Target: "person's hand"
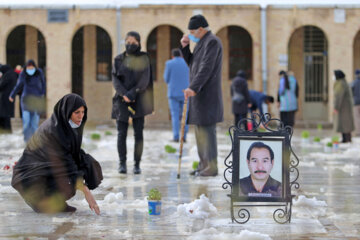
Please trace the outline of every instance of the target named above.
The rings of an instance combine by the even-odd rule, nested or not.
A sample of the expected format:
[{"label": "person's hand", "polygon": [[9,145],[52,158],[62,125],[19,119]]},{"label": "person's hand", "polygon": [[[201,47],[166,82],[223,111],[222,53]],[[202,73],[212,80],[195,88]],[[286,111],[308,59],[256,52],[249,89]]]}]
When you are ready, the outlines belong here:
[{"label": "person's hand", "polygon": [[87,186],[84,186],[83,189],[83,193],[84,191],[85,198],[89,205],[89,208],[93,211],[98,215],[100,215],[100,211],[99,207],[96,202],[96,201],[90,191]]},{"label": "person's hand", "polygon": [[183,35],[183,36],[180,41],[181,44],[183,48],[187,46],[188,44],[189,46],[190,41],[188,35]]},{"label": "person's hand", "polygon": [[123,98],[125,102],[130,103],[131,101],[128,97],[124,95]]},{"label": "person's hand", "polygon": [[338,110],[334,109],[334,114],[338,114]]},{"label": "person's hand", "polygon": [[184,93],[184,95],[185,99],[188,99],[188,97],[191,97],[196,95],[196,92],[189,88],[188,88],[183,91]]},{"label": "person's hand", "polygon": [[248,103],[247,107],[248,105],[248,108],[251,108],[252,104],[250,103]]},{"label": "person's hand", "polygon": [[12,102],[14,102],[14,99],[11,97],[9,97],[9,101]]}]

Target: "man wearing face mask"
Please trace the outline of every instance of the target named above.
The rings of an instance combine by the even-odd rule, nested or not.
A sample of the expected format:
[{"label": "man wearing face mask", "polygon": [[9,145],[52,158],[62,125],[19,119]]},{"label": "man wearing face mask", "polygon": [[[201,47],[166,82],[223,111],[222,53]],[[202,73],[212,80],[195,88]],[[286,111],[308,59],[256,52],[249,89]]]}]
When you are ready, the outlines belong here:
[{"label": "man wearing face mask", "polygon": [[[204,16],[200,15],[191,16],[188,26],[190,34],[183,36],[181,40],[182,51],[185,61],[189,64],[190,72],[190,84],[188,88],[184,90],[185,99],[189,98],[189,109],[187,123],[195,125],[195,134],[197,145],[198,153],[200,160],[198,168],[190,174],[200,176],[216,176],[218,171],[217,166],[217,152],[216,129],[216,123],[223,121],[223,110],[222,93],[221,78],[222,56],[222,45],[220,40],[210,31],[209,26]],[[197,44],[192,52],[189,50],[190,40]]]},{"label": "man wearing face mask", "polygon": [[112,114],[112,118],[116,120],[118,132],[118,136],[117,145],[120,162],[119,173],[123,174],[127,174],[127,167],[126,162],[127,158],[126,141],[128,127],[129,117],[131,117],[134,130],[135,145],[134,152],[134,174],[141,174],[140,164],[143,148],[143,139],[144,117],[153,112],[153,86],[152,82],[150,61],[147,53],[141,51],[140,36],[138,32],[132,31],[127,33],[125,40],[126,51],[116,57],[114,63],[112,74],[112,80],[116,93],[113,99]]},{"label": "man wearing face mask", "polygon": [[45,109],[45,97],[46,87],[45,78],[42,70],[36,67],[34,60],[28,60],[25,66],[25,70],[20,73],[18,81],[16,85],[10,94],[9,99],[10,102],[13,102],[15,97],[18,92],[22,90],[21,101],[23,128],[24,139],[26,143],[28,141],[38,128],[39,123],[40,115]]}]

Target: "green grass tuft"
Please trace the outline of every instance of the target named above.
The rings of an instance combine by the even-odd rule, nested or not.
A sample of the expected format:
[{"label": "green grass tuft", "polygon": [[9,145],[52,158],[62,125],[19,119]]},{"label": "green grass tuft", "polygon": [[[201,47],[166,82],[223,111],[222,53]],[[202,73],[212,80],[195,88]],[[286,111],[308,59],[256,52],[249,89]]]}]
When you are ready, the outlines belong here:
[{"label": "green grass tuft", "polygon": [[94,140],[100,140],[101,137],[99,133],[92,133],[91,135],[91,139]]},{"label": "green grass tuft", "polygon": [[175,153],[176,152],[176,148],[173,148],[173,147],[169,145],[165,145],[165,151],[168,153]]}]

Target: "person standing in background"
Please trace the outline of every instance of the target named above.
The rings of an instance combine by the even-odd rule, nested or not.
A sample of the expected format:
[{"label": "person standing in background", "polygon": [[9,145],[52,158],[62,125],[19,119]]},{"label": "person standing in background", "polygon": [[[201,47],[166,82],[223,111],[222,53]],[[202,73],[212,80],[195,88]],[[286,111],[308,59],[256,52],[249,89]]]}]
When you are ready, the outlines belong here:
[{"label": "person standing in background", "polygon": [[131,116],[134,130],[135,145],[134,150],[134,165],[133,174],[141,174],[140,163],[143,150],[143,133],[145,116],[152,113],[154,109],[153,100],[153,89],[151,71],[150,60],[146,52],[142,52],[140,42],[141,42],[139,32],[131,31],[127,33],[125,40],[126,51],[116,57],[114,63],[112,74],[112,80],[116,93],[113,99],[112,114],[112,118],[116,119],[118,134],[117,146],[120,162],[119,173],[123,174],[127,174],[127,167],[126,163],[127,157],[126,141],[129,122]]},{"label": "person standing in background", "polygon": [[334,70],[334,77],[335,81],[334,86],[334,126],[336,131],[342,133],[342,143],[351,142],[351,133],[354,129],[353,112],[353,103],[350,88],[345,78],[345,74],[340,70]]},{"label": "person standing in background", "polygon": [[14,103],[8,100],[10,93],[16,84],[17,80],[17,75],[12,69],[9,65],[2,65],[0,68],[0,75],[2,75],[0,78],[0,133],[10,133],[12,132],[11,123],[11,118],[14,117]]},{"label": "person standing in background", "polygon": [[[184,104],[184,95],[183,91],[189,86],[189,68],[186,63],[184,59],[181,57],[181,53],[179,49],[172,49],[172,59],[167,61],[164,73],[164,79],[168,86],[168,92],[167,92],[170,111],[171,115],[173,136],[173,141],[178,142],[180,137],[179,133],[180,129],[180,120],[182,116],[182,111]],[[186,134],[188,130],[188,126],[186,123],[185,128],[184,137],[184,141],[186,141]]]},{"label": "person standing in background", "polygon": [[[234,123],[236,127],[240,127],[242,126],[238,125],[241,119],[243,119],[247,117],[248,110],[251,106],[251,101],[249,93],[248,86],[246,78],[246,74],[243,70],[239,70],[236,75],[234,79],[233,78],[231,86],[232,106],[232,111],[235,117]],[[247,122],[243,121],[241,125],[243,125],[243,129],[248,130]]]},{"label": "person standing in background", "polygon": [[46,84],[44,75],[42,70],[37,67],[34,60],[28,60],[25,66],[25,70],[20,73],[18,81],[15,87],[12,91],[9,97],[9,101],[13,102],[15,97],[18,92],[22,90],[21,101],[22,113],[23,129],[24,139],[27,143],[31,137],[37,129],[39,124],[40,116],[41,112],[45,111],[45,102]]},{"label": "person standing in background", "polygon": [[355,80],[352,82],[351,87],[353,96],[354,104],[353,110],[354,114],[355,132],[356,136],[360,136],[360,69],[357,69],[355,72]]},{"label": "person standing in background", "polygon": [[297,97],[297,83],[295,78],[293,77],[290,78],[285,71],[280,71],[279,73],[280,79],[278,95],[279,106],[280,110],[280,118],[281,120],[284,124],[284,126],[289,126],[293,127],[295,123],[295,114],[298,108]]},{"label": "person standing in background", "polygon": [[[188,26],[190,34],[183,36],[181,40],[182,51],[185,61],[189,64],[190,72],[190,85],[184,92],[185,99],[189,99],[189,109],[187,123],[195,125],[195,135],[200,162],[197,169],[190,174],[200,176],[215,176],[218,174],[217,161],[217,150],[216,127],[216,123],[223,121],[223,107],[221,79],[222,57],[223,49],[220,39],[211,32],[205,17],[199,14],[191,17]],[[196,44],[192,53],[190,50],[190,40]]]}]

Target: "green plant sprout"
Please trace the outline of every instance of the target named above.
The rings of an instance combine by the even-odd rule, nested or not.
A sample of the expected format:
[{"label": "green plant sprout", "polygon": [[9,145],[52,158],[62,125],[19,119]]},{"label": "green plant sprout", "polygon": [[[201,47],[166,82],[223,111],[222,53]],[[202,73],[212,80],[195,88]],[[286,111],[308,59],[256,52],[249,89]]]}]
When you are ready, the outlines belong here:
[{"label": "green plant sprout", "polygon": [[100,140],[101,137],[100,134],[96,133],[92,133],[91,135],[91,139],[94,140]]},{"label": "green plant sprout", "polygon": [[315,136],[313,140],[315,142],[320,142],[321,141],[320,137]]},{"label": "green plant sprout", "polygon": [[339,143],[339,137],[337,136],[333,136],[331,140],[333,144],[334,143]]},{"label": "green plant sprout", "polygon": [[112,132],[110,131],[105,131],[105,135],[107,136],[112,135]]},{"label": "green plant sprout", "polygon": [[152,188],[148,193],[148,200],[156,201],[160,201],[162,197],[162,196],[160,192],[157,188]]},{"label": "green plant sprout", "polygon": [[169,145],[165,145],[165,151],[168,153],[175,153],[176,152],[176,148],[173,147]]},{"label": "green plant sprout", "polygon": [[303,131],[302,130],[301,137],[306,139],[309,138],[310,134],[309,131],[305,131],[307,130]]},{"label": "green plant sprout", "polygon": [[328,147],[332,147],[333,145],[333,143],[331,142],[329,142],[325,145]]},{"label": "green plant sprout", "polygon": [[192,165],[193,170],[196,170],[198,168],[199,162],[198,161],[194,161]]}]

